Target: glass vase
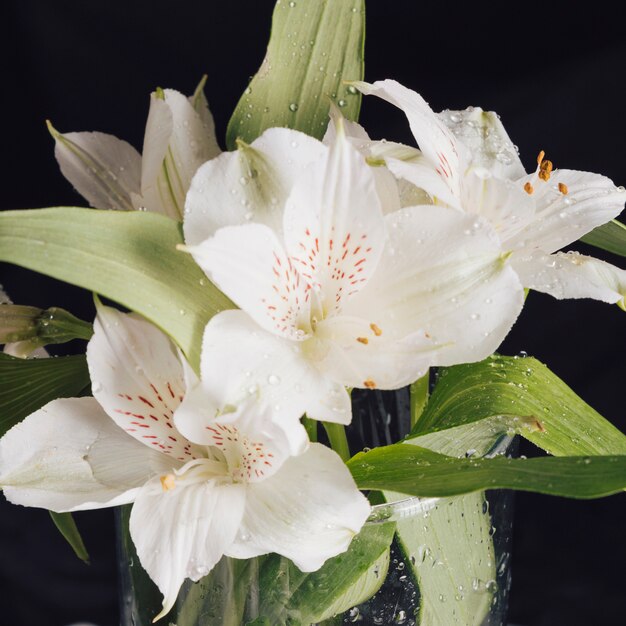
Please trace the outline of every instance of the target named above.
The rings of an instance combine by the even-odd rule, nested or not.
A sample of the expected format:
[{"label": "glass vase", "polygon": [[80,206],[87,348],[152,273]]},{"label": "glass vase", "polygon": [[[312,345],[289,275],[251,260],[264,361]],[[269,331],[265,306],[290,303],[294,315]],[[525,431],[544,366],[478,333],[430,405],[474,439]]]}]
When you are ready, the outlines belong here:
[{"label": "glass vase", "polygon": [[[304,575],[288,560],[274,554],[246,560],[223,558],[211,573],[196,583],[185,581],[174,608],[162,621],[165,626],[291,626],[315,624],[334,626],[339,624],[429,626],[504,626],[510,577],[509,569],[512,516],[512,494],[504,490],[448,498],[404,498],[394,502],[375,505],[367,523],[347,553],[331,560],[317,573]],[[118,513],[118,524],[122,626],[148,626],[161,607],[161,596],[139,563],[128,533],[129,507],[123,507]],[[377,539],[394,535],[390,547],[381,549]],[[355,576],[350,564],[364,572],[351,586],[345,580]]]}]

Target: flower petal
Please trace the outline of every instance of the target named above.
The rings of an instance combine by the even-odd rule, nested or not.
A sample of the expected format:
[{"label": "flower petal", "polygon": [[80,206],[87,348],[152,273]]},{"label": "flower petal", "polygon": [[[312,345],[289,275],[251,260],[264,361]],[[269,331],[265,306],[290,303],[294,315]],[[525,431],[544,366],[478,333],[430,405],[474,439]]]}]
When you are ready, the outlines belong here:
[{"label": "flower petal", "polygon": [[398,185],[393,176],[383,165],[384,158],[381,154],[391,153],[395,155],[412,156],[420,151],[391,142],[372,141],[363,127],[358,124],[343,117],[338,107],[331,102],[330,119],[323,141],[325,145],[332,146],[337,140],[337,125],[342,125],[347,139],[358,151],[366,157],[370,157],[374,162],[367,162],[372,168],[377,192],[381,202],[382,209],[384,214],[398,210],[401,206]]},{"label": "flower petal", "polygon": [[[0,440],[0,484],[7,499],[16,504],[46,508],[57,512],[101,508],[131,502],[137,490],[160,466],[162,455],[138,443],[117,427],[92,397],[54,400],[26,418],[7,432]],[[115,467],[114,473],[107,471],[107,467]],[[113,453],[115,457],[108,457],[107,450]]]},{"label": "flower petal", "polygon": [[143,567],[164,596],[163,609],[153,622],[166,615],[174,605],[179,590],[185,578],[197,581],[212,569],[232,543],[239,528],[245,504],[245,486],[241,484],[220,484],[215,480],[207,480],[190,484],[182,484],[166,491],[162,488],[160,480],[156,478],[145,486],[138,495],[132,509],[130,519],[130,533]]},{"label": "flower petal", "polygon": [[348,387],[390,389],[396,389],[411,383],[424,374],[430,365],[438,348],[426,335],[425,331],[417,331],[411,335],[396,339],[388,334],[376,334],[380,329],[369,321],[364,319],[340,315],[325,320],[318,324],[315,336],[316,340],[324,343],[327,348],[323,353],[323,357],[316,366],[331,378]]},{"label": "flower petal", "polygon": [[361,92],[367,95],[375,95],[387,101],[401,109],[406,115],[412,132],[423,154],[444,181],[454,196],[458,197],[462,170],[460,153],[463,147],[459,145],[454,136],[421,96],[413,91],[392,80],[383,80],[371,84],[360,82],[353,83]]},{"label": "flower petal", "polygon": [[470,107],[464,110],[458,111],[445,110],[438,115],[455,136],[461,142],[469,149],[471,163],[476,167],[486,168],[496,178],[515,180],[525,176],[526,172],[522,164],[515,146],[509,137],[498,115],[491,111],[484,111],[479,107]]},{"label": "flower petal", "polygon": [[490,171],[484,168],[470,168],[464,177],[462,188],[462,205],[465,212],[469,214],[481,216],[490,222],[492,227],[499,236],[504,249],[508,249],[508,242],[534,219],[535,211],[535,205],[533,199],[519,184],[512,181],[497,178],[491,175]]},{"label": "flower petal", "polygon": [[626,311],[626,271],[603,261],[573,251],[546,255],[538,251],[529,257],[520,259],[514,256],[512,262],[524,286],[549,294],[558,299],[575,298],[590,298],[609,303],[616,303]]},{"label": "flower petal", "polygon": [[197,246],[189,248],[195,260],[217,286],[242,309],[248,313],[260,326],[280,336],[301,340],[310,332],[311,290],[285,252],[281,243],[274,232],[266,226],[259,223],[222,228],[211,238]]},{"label": "flower petal", "polygon": [[267,406],[273,411],[275,421],[281,425],[291,443],[291,454],[300,454],[306,447],[308,440],[299,419],[305,412],[312,418],[348,424],[351,417],[349,397],[343,387],[331,381],[318,371],[309,360],[306,346],[276,337],[259,329],[252,319],[241,311],[225,311],[215,316],[208,324],[204,335],[201,364],[203,385],[209,397],[213,398],[220,409],[232,405],[236,406],[249,397],[255,398],[261,411]]},{"label": "flower petal", "polygon": [[611,180],[598,174],[567,170],[555,170],[548,182],[538,180],[534,173],[517,182],[521,186],[530,181],[534,189],[531,198],[536,202],[535,219],[506,244],[511,248],[537,248],[546,253],[551,253],[577,240],[586,233],[618,216],[624,207],[626,193],[621,189],[616,188]]},{"label": "flower petal", "polygon": [[342,130],[338,129],[336,140],[326,158],[315,163],[306,175],[298,179],[286,203],[284,218],[285,244],[295,267],[319,295],[324,314],[340,309],[345,300],[360,290],[374,270],[382,252],[386,235],[381,205],[376,192],[374,178],[362,155],[350,144]]},{"label": "flower petal", "polygon": [[320,568],[326,560],[345,551],[368,517],[370,510],[369,503],[357,488],[348,470],[337,454],[320,444],[313,443],[303,455],[289,459],[278,473],[267,480],[249,486],[241,529],[235,544],[225,552],[237,558],[246,558],[271,552],[275,552],[289,558],[303,571],[314,571]]},{"label": "flower petal", "polygon": [[87,347],[87,358],[94,396],[112,419],[122,428],[139,441],[175,459],[185,461],[199,456],[199,450],[178,433],[171,417],[185,395],[183,368],[173,344],[165,334],[144,319],[134,314],[124,314],[112,308],[98,304],[97,315],[94,325],[94,334]]},{"label": "flower petal", "polygon": [[244,224],[251,221],[268,225],[278,233],[282,231],[282,215],[285,201],[297,177],[308,170],[311,164],[323,157],[327,149],[322,143],[300,132],[284,128],[273,128],[266,131],[250,145],[240,142],[238,151],[224,153],[201,167],[192,182],[186,201],[184,225],[185,238],[187,245],[196,245],[213,235],[220,227]]},{"label": "flower petal", "polygon": [[77,132],[61,134],[49,124],[50,131],[55,140],[55,156],[64,176],[85,199],[94,207],[102,209],[133,210],[132,195],[138,193],[140,189],[141,156],[130,144],[111,135],[98,132]]},{"label": "flower petal", "polygon": [[202,163],[218,155],[220,151],[215,138],[214,128],[208,127],[186,97],[174,90],[167,89],[151,95],[151,102],[144,140],[141,183],[142,202],[148,209],[156,211],[178,220],[182,218],[185,198],[193,176]]},{"label": "flower petal", "polygon": [[390,235],[388,245],[376,273],[363,291],[347,306],[344,314],[362,316],[363,310],[384,335],[398,340],[419,331],[424,332],[440,350],[433,354],[432,366],[480,360],[494,351],[512,326],[523,305],[523,290],[515,272],[506,261],[497,236],[489,224],[481,218],[438,206],[421,206],[403,209],[386,217]]}]

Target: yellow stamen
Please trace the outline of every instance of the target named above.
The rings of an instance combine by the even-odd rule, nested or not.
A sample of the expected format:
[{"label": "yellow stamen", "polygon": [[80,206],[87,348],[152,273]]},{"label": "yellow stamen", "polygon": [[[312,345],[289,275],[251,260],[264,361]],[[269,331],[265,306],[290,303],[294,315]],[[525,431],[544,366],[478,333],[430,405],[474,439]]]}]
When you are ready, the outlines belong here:
[{"label": "yellow stamen", "polygon": [[527,194],[531,195],[534,191],[534,189],[531,183],[530,182],[526,182],[524,186],[524,190]]},{"label": "yellow stamen", "polygon": [[370,326],[371,330],[373,331],[376,336],[381,336],[383,331],[374,323],[371,323]]},{"label": "yellow stamen", "polygon": [[369,342],[369,340],[365,337],[357,337],[357,341],[363,344],[367,345]]},{"label": "yellow stamen", "polygon": [[550,176],[553,169],[553,165],[551,161],[547,159],[541,162],[540,169],[538,173],[538,177],[546,182],[550,179]]},{"label": "yellow stamen", "polygon": [[542,163],[545,156],[545,151],[541,150],[538,155],[537,158],[537,164],[541,166]]},{"label": "yellow stamen", "polygon": [[176,486],[175,476],[172,474],[161,475],[160,479],[163,491],[167,492],[168,491],[173,490]]},{"label": "yellow stamen", "polygon": [[564,195],[567,195],[568,193],[568,188],[564,183],[560,182],[558,184],[558,188],[560,192]]},{"label": "yellow stamen", "polygon": [[364,386],[369,389],[373,389],[376,388],[376,383],[372,379],[368,379],[363,382],[363,384]]}]

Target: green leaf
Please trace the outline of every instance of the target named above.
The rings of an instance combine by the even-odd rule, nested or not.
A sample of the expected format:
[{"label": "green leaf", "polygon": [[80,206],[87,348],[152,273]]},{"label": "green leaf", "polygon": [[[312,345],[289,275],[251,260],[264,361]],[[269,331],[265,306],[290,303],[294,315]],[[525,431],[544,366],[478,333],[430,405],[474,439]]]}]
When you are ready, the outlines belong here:
[{"label": "green leaf", "polygon": [[89,565],[89,556],[79,531],[71,513],[58,513],[50,511],[50,515],[57,528],[75,552],[76,556]]},{"label": "green leaf", "polygon": [[287,127],[302,131],[314,137],[321,138],[326,130],[331,99],[338,105],[346,119],[357,120],[361,98],[357,90],[344,84],[344,80],[361,80],[363,76],[363,55],[365,24],[364,0],[293,0],[278,0],[273,13],[271,35],[266,55],[259,69],[242,96],[230,120],[227,131],[227,147],[234,150],[238,138],[250,143],[270,127]]},{"label": "green leaf", "polygon": [[557,456],[626,454],[626,436],[588,405],[543,364],[533,358],[493,356],[479,363],[454,366],[440,370],[440,377],[431,398],[412,435],[420,435],[476,422],[488,417],[501,416],[515,416],[527,418],[530,424],[536,419],[537,428],[520,428],[519,433],[541,448]]},{"label": "green leaf", "polygon": [[98,293],[141,314],[165,331],[181,348],[194,368],[198,368],[202,333],[207,322],[217,312],[234,306],[205,276],[189,254],[177,250],[176,246],[183,241],[180,224],[166,217],[152,213],[135,211],[129,212],[73,208],[51,208],[45,209],[3,212],[0,216],[0,260],[16,264]]},{"label": "green leaf", "polygon": [[[423,515],[415,514],[398,520],[396,534],[407,572],[412,576],[421,593],[418,621],[419,626],[480,626],[491,606],[493,585],[485,585],[497,578],[492,528],[493,524],[484,491],[455,497],[438,499]],[[457,457],[473,456],[480,457],[505,448],[511,440],[510,434],[522,428],[536,428],[536,421],[517,418],[496,416],[458,427],[417,437],[411,443],[442,453]],[[399,495],[385,492],[385,496],[391,501],[399,499]]]},{"label": "green leaf", "polygon": [[432,497],[456,495],[488,489],[511,489],[583,499],[607,496],[626,489],[626,455],[608,455],[589,457],[549,457],[526,459],[513,459],[501,457],[480,459],[460,459],[447,456],[410,444],[402,443],[381,447],[355,456],[347,464],[359,488],[364,489],[388,490],[416,496]]},{"label": "green leaf", "polygon": [[44,359],[34,359],[24,360],[0,353],[0,436],[4,435],[8,430],[27,416],[54,399],[77,396],[91,384],[84,355]]},{"label": "green leaf", "polygon": [[410,385],[410,419],[411,427],[414,427],[421,415],[428,401],[429,395],[429,381],[430,377],[428,370],[426,374]]},{"label": "green leaf", "polygon": [[596,228],[586,235],[581,238],[583,242],[618,255],[626,257],[626,226],[617,220],[613,220],[605,224]]},{"label": "green leaf", "polygon": [[347,551],[327,561],[318,572],[304,573],[285,558],[275,555],[268,557],[260,567],[259,580],[260,598],[259,615],[268,618],[273,626],[292,624],[307,624],[319,622],[331,617],[333,613],[340,613],[372,596],[384,581],[389,561],[389,550],[395,527],[395,523],[367,524],[353,540]]}]

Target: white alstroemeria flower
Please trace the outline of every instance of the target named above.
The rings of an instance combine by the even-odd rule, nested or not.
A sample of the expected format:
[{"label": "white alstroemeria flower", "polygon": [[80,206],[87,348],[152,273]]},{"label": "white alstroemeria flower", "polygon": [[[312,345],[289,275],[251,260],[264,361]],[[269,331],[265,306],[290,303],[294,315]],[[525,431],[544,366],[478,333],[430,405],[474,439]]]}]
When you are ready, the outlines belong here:
[{"label": "white alstroemeria flower", "polygon": [[[142,565],[165,596],[160,618],[171,609],[184,578],[197,580],[208,573],[224,554],[242,559],[274,551],[291,559],[303,571],[315,571],[329,558],[344,551],[369,515],[369,506],[342,461],[332,450],[312,443],[301,456],[290,456],[290,444],[283,430],[261,411],[252,397],[222,417],[192,416],[186,394],[196,383],[170,341],[162,332],[141,318],[100,306],[87,355],[94,397],[54,400],[14,427],[0,441],[0,484],[9,502],[45,508],[59,512],[92,509],[133,502],[129,529]],[[197,392],[189,403],[200,401]]]},{"label": "white alstroemeria flower", "polygon": [[502,250],[511,253],[511,264],[525,287],[548,293],[557,298],[592,298],[626,307],[626,271],[605,262],[574,252],[557,252],[597,227],[616,217],[623,209],[626,195],[607,178],[597,174],[567,170],[556,170],[541,152],[535,172],[527,175],[513,145],[496,114],[473,108],[463,111],[445,111],[437,116],[420,95],[391,80],[372,83],[353,83],[363,93],[376,95],[404,110],[422,155],[405,161],[393,154],[384,156],[387,165],[396,175],[427,191],[438,203],[490,220],[500,240]]},{"label": "white alstroemeria flower", "polygon": [[[502,255],[489,223],[436,205],[407,207],[384,215],[372,169],[340,130],[330,148],[300,133],[284,129],[269,129],[256,142],[233,153],[226,153],[201,167],[193,180],[187,198],[184,228],[190,252],[215,284],[244,310],[221,313],[210,321],[204,337],[203,378],[220,385],[220,372],[234,372],[225,378],[243,394],[248,383],[262,388],[264,394],[296,414],[295,407],[318,419],[348,424],[352,415],[346,387],[395,389],[413,381],[431,365],[478,361],[494,351],[515,320],[522,306],[522,286]],[[275,369],[288,362],[289,378],[280,381]],[[249,175],[239,180],[242,161],[249,169]],[[247,383],[241,369],[246,368],[251,377]]]},{"label": "white alstroemeria flower", "polygon": [[150,108],[146,125],[142,156],[128,143],[113,136],[98,132],[59,133],[49,124],[50,131],[55,139],[55,155],[62,172],[80,194],[94,207],[102,209],[134,210],[147,210],[157,212],[178,220],[182,219],[185,196],[193,176],[200,165],[220,153],[215,134],[214,123],[203,92],[205,76],[190,99],[171,89],[159,90],[151,94]]}]

